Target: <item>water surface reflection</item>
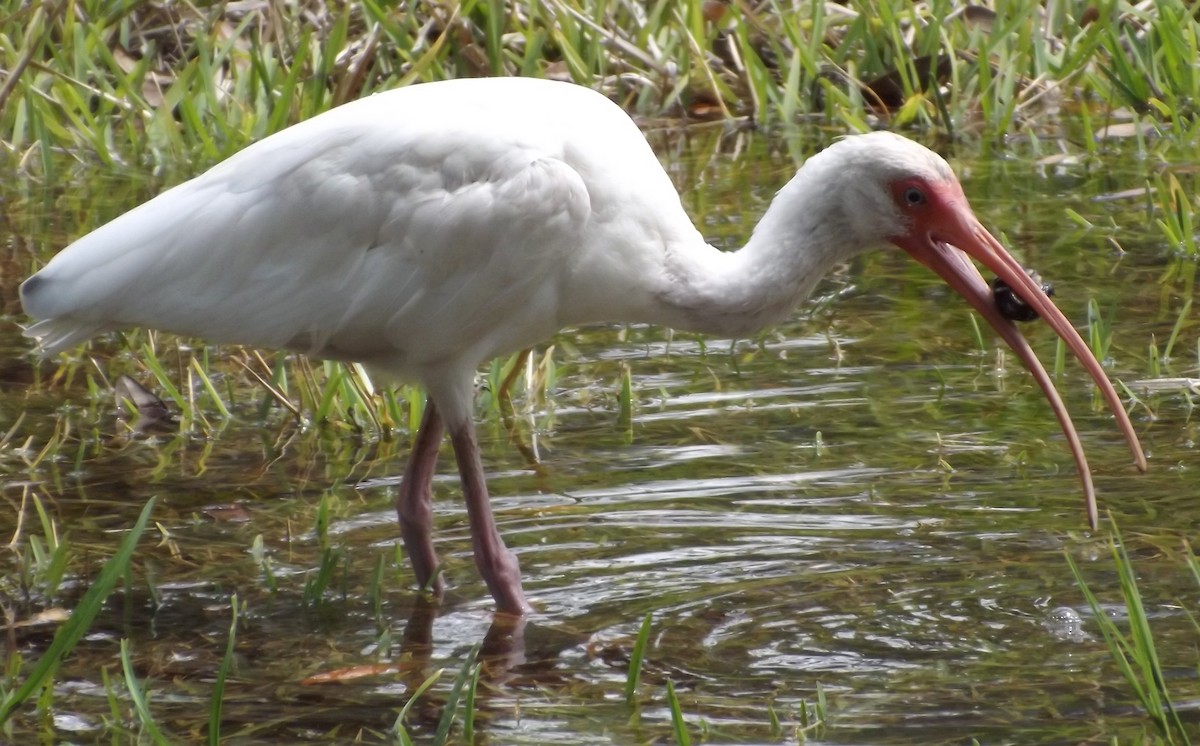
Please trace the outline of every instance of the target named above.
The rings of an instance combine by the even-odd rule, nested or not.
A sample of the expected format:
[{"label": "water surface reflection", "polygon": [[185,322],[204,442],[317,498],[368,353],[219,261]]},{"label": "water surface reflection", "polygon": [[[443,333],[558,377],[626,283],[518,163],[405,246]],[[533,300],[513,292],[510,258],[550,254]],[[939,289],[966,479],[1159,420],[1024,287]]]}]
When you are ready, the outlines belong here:
[{"label": "water surface reflection", "polygon": [[[227,635],[231,592],[245,602],[235,677],[227,689],[224,733],[245,740],[384,739],[401,706],[434,669],[449,672],[409,714],[410,730],[424,739],[436,729],[452,678],[477,642],[483,662],[475,725],[488,742],[510,744],[655,743],[669,732],[663,687],[671,680],[695,731],[714,743],[793,741],[799,709],[824,687],[832,720],[820,740],[831,743],[1079,742],[1141,727],[1128,695],[1097,640],[1063,554],[1082,560],[1108,602],[1118,599],[1102,538],[1086,534],[1077,478],[1053,417],[1024,372],[989,340],[979,349],[966,308],[925,271],[897,255],[880,252],[836,274],[793,322],[751,341],[701,339],[643,327],[588,330],[561,338],[551,402],[517,396],[519,437],[536,440],[542,463],[534,469],[513,446],[499,418],[486,414],[481,435],[499,526],[520,558],[536,615],[523,624],[495,619],[470,559],[466,519],[449,457],[434,488],[439,548],[451,586],[443,603],[432,607],[412,591],[391,508],[406,441],[297,425],[233,372],[222,374],[236,408],[235,420],[169,437],[122,439],[104,392],[89,393],[79,380],[47,388],[54,366],[33,370],[13,325],[0,330],[0,344],[8,352],[0,410],[5,432],[24,415],[1,455],[11,522],[32,488],[93,564],[109,553],[150,495],[159,496],[159,535],[138,549],[139,575],[65,667],[55,704],[57,733],[101,737],[107,705],[97,670],[113,669],[119,639],[129,637],[163,725],[181,735],[202,730],[211,681]],[[1147,378],[1146,343],[1171,333],[1158,279],[1169,258],[1134,206],[1089,202],[1079,197],[1144,183],[1143,165],[1130,159],[1103,173],[1031,178],[1027,161],[966,163],[966,188],[985,223],[999,228],[1057,288],[1067,316],[1083,323],[1089,298],[1119,310],[1108,367],[1116,379]],[[1172,554],[1200,521],[1191,472],[1196,436],[1187,394],[1171,389],[1146,396],[1133,410],[1151,457],[1151,474],[1137,477],[1109,417],[1095,404],[1084,373],[1069,365],[1057,378],[1094,464],[1103,509],[1113,510],[1130,539],[1178,692],[1196,695],[1195,635],[1177,599],[1196,599],[1196,588]],[[697,145],[705,160],[684,158],[671,170],[714,241],[734,245],[790,170],[777,145],[753,136],[739,161]],[[647,612],[654,623],[638,706],[622,697],[632,639]],[[59,226],[29,243],[61,245],[97,219],[72,201]],[[301,686],[305,676],[361,665],[380,665],[379,673],[338,685]],[[13,292],[30,259],[11,247],[4,261],[4,309],[16,320]],[[620,425],[616,394],[621,365],[628,365],[637,402],[628,428]],[[137,369],[137,359],[104,342],[90,353],[107,369]],[[1112,227],[1107,236],[1062,225],[1066,207]],[[68,429],[58,457],[35,459],[56,428]],[[213,506],[241,505],[249,520],[217,519]],[[1030,333],[1044,360],[1053,360],[1052,335]],[[1164,375],[1195,376],[1195,361],[1180,359]],[[331,581],[314,597],[311,583],[327,564]],[[140,197],[137,187],[110,192],[126,205]],[[1103,248],[1112,237],[1130,253],[1124,259]],[[84,203],[100,186],[62,199]],[[326,532],[314,530],[321,510],[330,516]]]}]

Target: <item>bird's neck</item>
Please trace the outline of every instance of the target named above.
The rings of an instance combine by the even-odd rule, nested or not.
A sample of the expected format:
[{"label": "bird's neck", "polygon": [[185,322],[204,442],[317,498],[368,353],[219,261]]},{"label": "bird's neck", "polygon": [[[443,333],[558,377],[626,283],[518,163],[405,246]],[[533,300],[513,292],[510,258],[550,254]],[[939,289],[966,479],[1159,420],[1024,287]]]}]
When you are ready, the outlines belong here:
[{"label": "bird's neck", "polygon": [[674,327],[690,331],[734,337],[749,335],[767,326],[781,322],[810,295],[817,284],[831,269],[869,247],[864,245],[841,201],[820,188],[823,180],[805,168],[780,191],[743,248],[735,252],[721,252],[709,246],[674,253],[670,260],[673,285],[663,298],[670,317],[662,321]]}]

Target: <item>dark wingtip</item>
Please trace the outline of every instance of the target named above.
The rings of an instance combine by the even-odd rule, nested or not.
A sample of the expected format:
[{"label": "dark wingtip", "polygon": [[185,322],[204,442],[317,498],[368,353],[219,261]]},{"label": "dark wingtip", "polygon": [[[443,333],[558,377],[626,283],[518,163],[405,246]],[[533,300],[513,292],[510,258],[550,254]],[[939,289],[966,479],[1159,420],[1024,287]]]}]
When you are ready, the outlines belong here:
[{"label": "dark wingtip", "polygon": [[38,313],[36,309],[40,305],[37,297],[43,293],[46,280],[38,273],[26,279],[19,287],[19,295],[22,306],[27,314],[36,318],[44,318],[44,315]]}]

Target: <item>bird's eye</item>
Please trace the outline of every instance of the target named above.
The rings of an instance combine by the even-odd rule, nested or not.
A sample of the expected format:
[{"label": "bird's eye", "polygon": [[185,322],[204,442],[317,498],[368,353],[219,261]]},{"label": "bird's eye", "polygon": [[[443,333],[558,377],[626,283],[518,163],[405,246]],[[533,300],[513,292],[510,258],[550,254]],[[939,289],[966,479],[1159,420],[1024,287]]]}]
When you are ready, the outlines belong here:
[{"label": "bird's eye", "polygon": [[916,187],[908,187],[903,192],[903,199],[908,206],[918,206],[926,203],[926,197],[923,191]]}]

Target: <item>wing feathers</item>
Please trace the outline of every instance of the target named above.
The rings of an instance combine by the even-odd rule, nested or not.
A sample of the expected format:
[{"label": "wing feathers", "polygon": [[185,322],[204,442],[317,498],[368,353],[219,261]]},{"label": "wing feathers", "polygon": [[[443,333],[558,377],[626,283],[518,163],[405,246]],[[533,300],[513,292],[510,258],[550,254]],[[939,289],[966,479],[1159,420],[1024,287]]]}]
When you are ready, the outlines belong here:
[{"label": "wing feathers", "polygon": [[272,347],[303,345],[312,353],[328,348],[359,356],[387,346],[406,356],[416,348],[440,355],[454,327],[472,329],[483,339],[497,316],[562,265],[560,254],[576,245],[589,219],[588,189],[579,174],[556,155],[553,141],[533,144],[479,138],[478,126],[469,132],[383,133],[375,122],[355,129],[337,121],[329,130],[295,134],[304,124],[252,147],[201,176],[167,192],[75,242],[21,288],[26,311],[44,320],[26,330],[47,353],[64,349],[99,331],[126,326],[148,326],[217,341]]}]

